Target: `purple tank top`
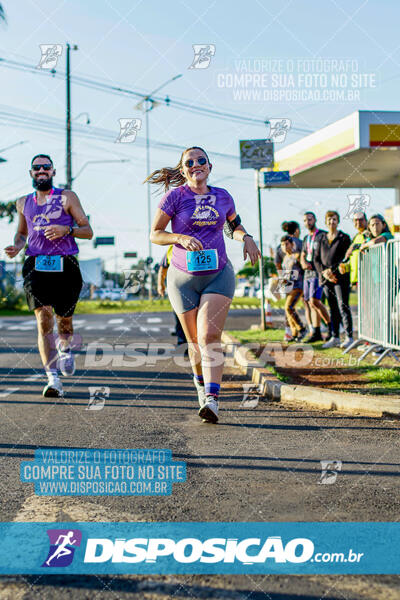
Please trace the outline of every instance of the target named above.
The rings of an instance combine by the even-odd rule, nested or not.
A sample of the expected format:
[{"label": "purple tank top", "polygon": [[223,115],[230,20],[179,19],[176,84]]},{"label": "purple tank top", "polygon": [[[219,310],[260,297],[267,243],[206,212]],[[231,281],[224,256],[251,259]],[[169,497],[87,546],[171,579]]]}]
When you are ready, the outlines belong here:
[{"label": "purple tank top", "polygon": [[50,225],[60,225],[73,226],[74,222],[73,217],[65,211],[62,202],[62,190],[54,187],[47,198],[47,202],[43,205],[38,205],[36,201],[36,193],[29,194],[26,198],[23,213],[27,222],[28,232],[28,247],[25,254],[30,256],[45,255],[73,255],[78,254],[79,250],[74,238],[70,235],[65,236],[52,241],[47,239],[44,234],[44,229]]}]

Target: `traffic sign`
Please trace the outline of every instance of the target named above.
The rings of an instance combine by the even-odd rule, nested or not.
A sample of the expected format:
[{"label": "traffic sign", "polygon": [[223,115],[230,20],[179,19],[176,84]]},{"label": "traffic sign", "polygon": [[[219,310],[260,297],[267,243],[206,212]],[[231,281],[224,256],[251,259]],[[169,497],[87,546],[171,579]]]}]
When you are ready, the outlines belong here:
[{"label": "traffic sign", "polygon": [[267,139],[256,140],[239,140],[240,150],[240,168],[243,169],[250,168],[257,169],[265,167],[272,167],[274,163],[274,154],[273,143]]},{"label": "traffic sign", "polygon": [[125,252],[124,254],[124,258],[137,258],[137,252]]},{"label": "traffic sign", "polygon": [[94,245],[95,249],[98,245],[113,245],[115,244],[115,240],[114,236],[110,237],[96,237],[94,241]]},{"label": "traffic sign", "polygon": [[263,173],[263,178],[264,186],[270,187],[268,186],[279,184],[290,183],[290,171],[267,171]]}]

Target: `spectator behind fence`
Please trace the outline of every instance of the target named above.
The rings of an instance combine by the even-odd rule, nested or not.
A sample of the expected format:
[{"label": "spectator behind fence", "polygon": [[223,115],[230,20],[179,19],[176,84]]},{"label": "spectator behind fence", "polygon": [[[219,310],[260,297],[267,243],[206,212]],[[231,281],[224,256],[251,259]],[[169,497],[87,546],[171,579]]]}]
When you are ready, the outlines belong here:
[{"label": "spectator behind fence", "polygon": [[351,285],[356,285],[358,281],[358,264],[360,249],[363,244],[368,240],[368,223],[366,215],[364,212],[359,212],[354,214],[353,223],[358,232],[354,237],[351,245],[347,251],[343,261],[339,266],[339,272],[343,274],[350,271],[350,281]]},{"label": "spectator behind fence", "polygon": [[[331,315],[331,338],[321,347],[328,348],[339,346],[346,349],[353,341],[353,332],[352,317],[349,305],[350,279],[349,273],[341,274],[338,269],[351,243],[350,237],[345,233],[337,229],[340,219],[339,214],[335,211],[327,211],[325,221],[329,231],[321,237],[315,251],[314,262],[319,275],[320,284],[324,286],[324,292],[327,297]],[[339,328],[342,320],[346,335],[345,340],[340,345]]]},{"label": "spectator behind fence", "polygon": [[282,264],[282,288],[286,288],[285,314],[290,327],[293,341],[300,341],[306,336],[306,330],[298,314],[295,309],[295,306],[303,294],[303,271],[299,261],[300,254],[297,250],[294,240],[289,234],[281,238],[281,247],[283,255]]},{"label": "spectator behind fence", "polygon": [[394,238],[389,229],[388,225],[383,216],[379,214],[376,214],[371,216],[368,222],[368,238],[366,242],[361,245],[360,250],[361,251],[367,250],[376,244],[385,243],[389,240]]}]

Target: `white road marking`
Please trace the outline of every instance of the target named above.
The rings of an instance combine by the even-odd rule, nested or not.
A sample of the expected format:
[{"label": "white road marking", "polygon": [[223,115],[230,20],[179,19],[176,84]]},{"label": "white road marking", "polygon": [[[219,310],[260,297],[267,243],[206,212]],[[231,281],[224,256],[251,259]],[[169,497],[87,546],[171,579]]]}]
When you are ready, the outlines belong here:
[{"label": "white road marking", "polygon": [[115,319],[110,319],[108,320],[108,324],[119,324],[124,322],[124,319],[118,318],[113,318]]},{"label": "white road marking", "polygon": [[5,391],[0,393],[0,397],[6,397],[11,394],[19,390],[21,388],[17,387],[10,387],[12,388],[7,388]]},{"label": "white road marking", "polygon": [[93,325],[91,326],[87,326],[83,329],[88,330],[102,330],[106,329],[106,325]]},{"label": "white road marking", "polygon": [[151,331],[154,332],[160,332],[160,328],[158,327],[139,327],[140,331],[145,332]]},{"label": "white road marking", "polygon": [[33,329],[34,329],[35,325],[27,325],[29,326],[21,325],[14,325],[6,327],[9,330],[16,330],[27,331]]},{"label": "white road marking", "polygon": [[23,380],[25,382],[32,382],[44,376],[44,374],[35,374],[33,375],[28,377]]},{"label": "white road marking", "polygon": [[148,318],[145,320],[149,323],[158,323],[162,322],[162,319],[157,317],[153,317],[155,318]]},{"label": "white road marking", "polygon": [[114,326],[113,331],[131,331],[131,328],[126,326],[120,326],[119,327],[115,327]]}]

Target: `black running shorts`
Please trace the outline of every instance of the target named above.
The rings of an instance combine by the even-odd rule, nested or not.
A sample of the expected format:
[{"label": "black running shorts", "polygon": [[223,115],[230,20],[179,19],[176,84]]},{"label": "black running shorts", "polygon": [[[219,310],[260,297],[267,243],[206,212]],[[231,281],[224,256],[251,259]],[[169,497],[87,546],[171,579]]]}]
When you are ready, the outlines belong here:
[{"label": "black running shorts", "polygon": [[63,317],[69,317],[73,315],[82,287],[82,279],[78,261],[76,256],[68,255],[64,257],[64,266],[62,272],[44,272],[35,270],[35,257],[31,256],[27,257],[23,266],[22,274],[24,279],[24,288],[26,295],[29,308],[31,310],[48,305],[53,307],[56,314]]}]

